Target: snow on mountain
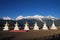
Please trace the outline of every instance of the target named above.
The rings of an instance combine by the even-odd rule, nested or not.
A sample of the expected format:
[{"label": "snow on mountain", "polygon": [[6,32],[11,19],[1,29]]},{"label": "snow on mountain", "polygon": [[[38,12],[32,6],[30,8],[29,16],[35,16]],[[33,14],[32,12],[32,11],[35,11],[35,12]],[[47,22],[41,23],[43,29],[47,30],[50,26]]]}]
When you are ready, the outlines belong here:
[{"label": "snow on mountain", "polygon": [[45,17],[45,18],[53,20],[56,20],[59,19],[50,15],[48,16]]},{"label": "snow on mountain", "polygon": [[15,19],[18,20],[20,20],[24,18],[25,19],[32,19],[30,18],[37,19],[43,18],[52,19],[57,19],[55,17],[48,15],[50,16],[43,16],[39,15],[36,15],[32,16],[19,16]]},{"label": "snow on mountain", "polygon": [[56,18],[50,15],[45,17],[48,18]]},{"label": "snow on mountain", "polygon": [[20,20],[24,18],[25,19],[33,19],[31,18],[36,19],[44,18],[44,16],[34,15],[36,16],[24,16],[26,17],[22,16],[18,16],[16,19],[16,20]]},{"label": "snow on mountain", "polygon": [[45,17],[42,16],[37,15],[33,16],[24,16],[26,17],[22,16],[18,16],[16,19],[16,20],[27,19],[34,19],[42,21],[42,19],[40,19]]},{"label": "snow on mountain", "polygon": [[[50,16],[43,16],[39,15],[35,15],[33,16],[18,16],[15,20],[27,19],[34,19],[39,20],[43,22],[43,19],[52,19],[50,20],[59,19],[55,17],[48,15]],[[13,20],[9,17],[7,16],[2,18],[5,20]]]},{"label": "snow on mountain", "polygon": [[39,20],[43,22],[44,21],[40,18],[44,18],[44,16],[35,15],[33,16],[19,16],[15,19],[17,20],[26,19],[34,19]]},{"label": "snow on mountain", "polygon": [[16,18],[16,20],[20,20],[24,18],[23,16],[19,16]]},{"label": "snow on mountain", "polygon": [[35,15],[34,17],[33,15],[33,19],[40,20],[42,22],[44,21],[41,19],[46,17],[40,15],[39,17],[39,15]]},{"label": "snow on mountain", "polygon": [[2,20],[11,20],[11,18],[7,16],[2,18],[4,19]]},{"label": "snow on mountain", "polygon": [[43,18],[45,17],[40,15],[37,15],[33,16],[33,18]]},{"label": "snow on mountain", "polygon": [[33,16],[19,16],[15,19],[17,20],[26,19],[32,19],[41,20],[39,21],[44,22],[43,20],[49,19],[53,20],[57,20],[58,18],[51,16],[52,15],[47,16],[35,15]]}]

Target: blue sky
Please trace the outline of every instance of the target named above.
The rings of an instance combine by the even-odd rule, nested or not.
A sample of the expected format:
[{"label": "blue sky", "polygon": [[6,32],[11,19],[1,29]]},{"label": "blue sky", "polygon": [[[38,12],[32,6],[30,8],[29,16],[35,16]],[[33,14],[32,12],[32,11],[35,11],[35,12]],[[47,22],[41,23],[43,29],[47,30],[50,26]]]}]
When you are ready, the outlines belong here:
[{"label": "blue sky", "polygon": [[46,16],[51,15],[52,15],[52,16],[60,18],[60,0],[0,0],[0,17],[8,16],[12,18],[15,18],[20,15],[24,16],[28,16],[37,15],[35,14],[40,15]]}]

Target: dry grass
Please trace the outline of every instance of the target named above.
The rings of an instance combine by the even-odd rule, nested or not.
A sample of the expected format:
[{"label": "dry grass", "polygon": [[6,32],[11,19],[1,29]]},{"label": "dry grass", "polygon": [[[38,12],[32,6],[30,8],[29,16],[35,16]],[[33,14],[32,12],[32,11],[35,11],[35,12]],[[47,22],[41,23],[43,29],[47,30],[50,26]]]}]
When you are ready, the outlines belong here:
[{"label": "dry grass", "polygon": [[15,33],[6,31],[0,31],[0,39],[6,38],[10,38],[9,37],[13,40],[24,40],[37,38],[40,39],[38,38],[42,38],[54,35],[59,34],[60,34],[60,29],[58,30],[34,30],[36,31],[32,30],[28,30],[30,31],[24,33],[20,32],[15,32],[17,33],[13,32]]}]

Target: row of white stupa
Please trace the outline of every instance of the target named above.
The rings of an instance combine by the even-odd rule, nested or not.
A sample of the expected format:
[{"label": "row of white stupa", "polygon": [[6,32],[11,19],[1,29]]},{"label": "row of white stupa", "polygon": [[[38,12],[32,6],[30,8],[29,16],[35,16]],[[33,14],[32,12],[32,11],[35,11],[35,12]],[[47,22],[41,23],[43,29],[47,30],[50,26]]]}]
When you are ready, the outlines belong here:
[{"label": "row of white stupa", "polygon": [[[55,30],[57,30],[57,28],[54,23],[53,21],[51,28],[50,26],[50,29]],[[39,30],[39,27],[37,26],[37,22],[35,22],[33,30]],[[48,26],[47,28],[46,24],[45,22],[42,28],[42,30],[48,30]],[[7,21],[3,30],[10,30],[8,28],[8,24]],[[14,29],[15,30],[19,30],[18,23],[16,22]],[[25,30],[29,30],[28,23],[26,22],[24,29]]]}]

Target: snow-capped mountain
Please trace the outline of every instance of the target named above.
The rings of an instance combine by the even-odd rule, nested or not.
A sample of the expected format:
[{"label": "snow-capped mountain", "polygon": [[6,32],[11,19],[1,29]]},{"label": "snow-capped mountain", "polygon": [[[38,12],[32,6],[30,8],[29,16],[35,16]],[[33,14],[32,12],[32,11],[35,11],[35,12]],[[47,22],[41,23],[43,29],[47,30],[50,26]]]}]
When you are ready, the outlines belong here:
[{"label": "snow-capped mountain", "polygon": [[1,19],[5,20],[12,20],[10,17],[6,16]]},{"label": "snow-capped mountain", "polygon": [[11,17],[6,16],[1,19],[6,20],[19,20],[26,19],[30,19],[41,20],[39,21],[44,22],[44,20],[49,20],[47,19],[52,20],[56,20],[60,19],[55,17],[48,15],[50,16],[43,16],[39,15],[35,15],[33,16],[19,16],[15,19],[9,18]]},{"label": "snow-capped mountain", "polygon": [[41,20],[39,21],[44,22],[44,20],[49,20],[47,19],[52,20],[57,20],[59,19],[55,17],[48,15],[50,16],[43,16],[39,15],[36,15],[32,16],[19,16],[15,19],[17,20],[26,19],[32,19]]},{"label": "snow-capped mountain", "polygon": [[52,19],[56,19],[58,18],[48,15],[50,16],[43,16],[39,15],[36,15],[32,16],[18,16],[16,19],[16,20],[20,20],[24,18],[25,19],[32,19],[30,18],[37,19],[43,18]]},{"label": "snow-capped mountain", "polygon": [[16,20],[20,20],[24,18],[23,16],[19,16],[16,18]]},{"label": "snow-capped mountain", "polygon": [[25,19],[37,19],[44,18],[44,16],[34,15],[36,16],[19,16],[15,19],[17,20],[20,20],[24,18]]},{"label": "snow-capped mountain", "polygon": [[54,19],[54,22],[56,26],[60,26],[60,19],[52,16],[43,16],[39,15],[35,15],[33,16],[19,16],[15,19],[13,21],[12,18],[8,17],[3,17],[3,20],[0,20],[0,26],[5,24],[6,20],[7,20],[10,26],[14,26],[14,25],[16,22],[17,19],[17,21],[19,25],[19,26],[23,27],[26,21],[27,23],[28,21],[29,26],[33,27],[35,22],[37,22],[38,26],[41,27],[42,27],[42,26],[45,21],[48,27],[51,26],[51,25]]},{"label": "snow-capped mountain", "polygon": [[50,15],[48,16],[45,17],[45,18],[53,20],[56,20],[59,19]]},{"label": "snow-capped mountain", "polygon": [[58,20],[60,19],[55,17],[48,15],[50,16],[43,16],[39,15],[36,15],[32,16],[19,16],[15,19],[9,18],[11,17],[6,16],[1,19],[6,20],[19,20],[26,19],[30,19],[41,20],[39,21],[44,22],[44,20],[48,20],[48,19],[53,21],[54,20]]}]

